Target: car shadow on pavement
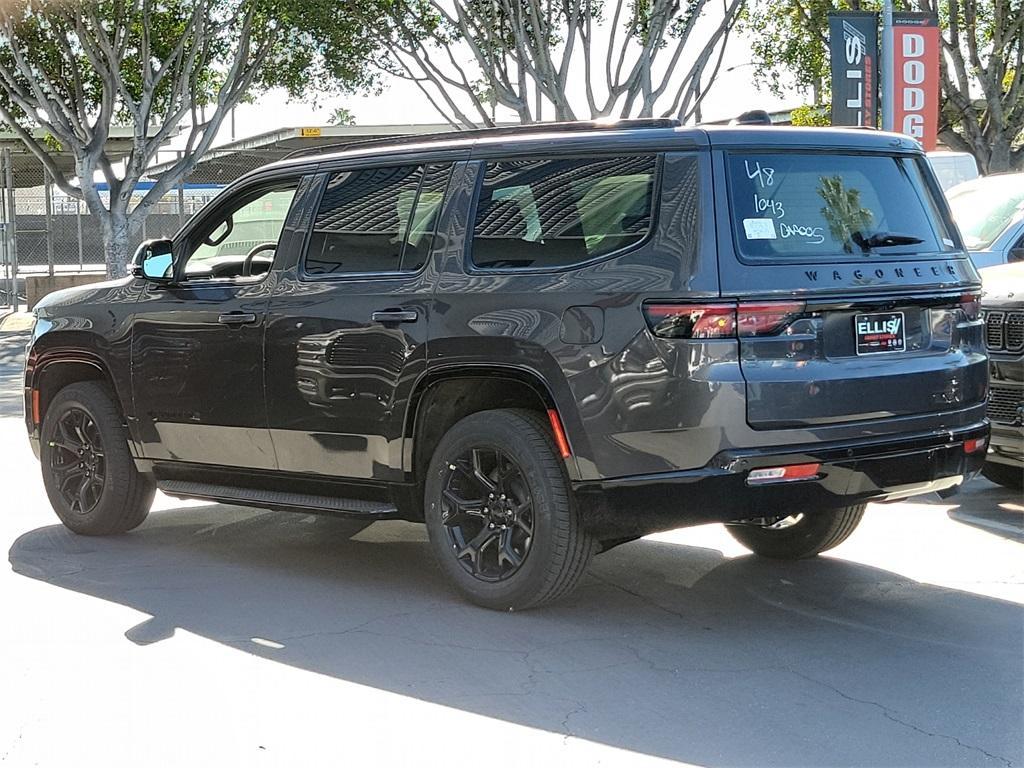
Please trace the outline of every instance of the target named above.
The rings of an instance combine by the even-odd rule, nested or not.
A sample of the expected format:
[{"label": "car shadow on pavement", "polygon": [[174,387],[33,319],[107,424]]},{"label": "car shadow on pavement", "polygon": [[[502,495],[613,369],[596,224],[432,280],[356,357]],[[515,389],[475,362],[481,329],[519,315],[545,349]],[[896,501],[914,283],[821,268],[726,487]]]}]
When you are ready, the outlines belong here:
[{"label": "car shadow on pavement", "polygon": [[181,629],[272,661],[482,715],[648,754],[704,765],[1008,765],[1022,756],[1020,720],[1024,632],[1020,605],[920,583],[897,574],[831,557],[793,563],[767,562],[754,557],[725,558],[718,550],[640,540],[597,557],[578,591],[554,606],[508,615],[474,608],[451,594],[434,564],[422,527],[406,523],[378,523],[349,541],[345,521],[210,505],[153,513],[139,531],[105,539],[78,537],[56,524],[23,534],[8,553],[18,574],[137,609],[153,617],[125,631],[129,641],[143,645],[162,641]]}]

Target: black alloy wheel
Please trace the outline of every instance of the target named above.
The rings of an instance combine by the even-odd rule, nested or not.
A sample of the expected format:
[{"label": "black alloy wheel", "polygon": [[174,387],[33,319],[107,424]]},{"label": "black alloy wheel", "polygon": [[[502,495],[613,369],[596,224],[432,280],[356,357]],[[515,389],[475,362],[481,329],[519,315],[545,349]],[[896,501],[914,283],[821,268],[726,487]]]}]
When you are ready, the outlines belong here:
[{"label": "black alloy wheel", "polygon": [[130,451],[126,426],[110,389],[100,382],[85,381],[69,385],[57,392],[46,406],[40,436],[40,456],[44,485],[51,504],[64,525],[76,533],[86,535],[107,535],[127,532],[141,524],[146,518],[155,493],[154,477],[139,472]]},{"label": "black alloy wheel", "polygon": [[533,537],[534,521],[533,501],[522,471],[513,459],[502,450],[473,447],[453,460],[448,465],[440,501],[442,522],[450,544],[460,565],[475,578],[491,582],[505,580],[520,569],[529,554]]},{"label": "black alloy wheel", "polygon": [[101,497],[106,479],[106,464],[102,438],[98,426],[89,414],[81,408],[71,407],[62,413],[56,425],[56,434],[48,441],[50,469],[56,481],[56,488],[72,514],[86,515],[95,508]]},{"label": "black alloy wheel", "polygon": [[559,455],[548,420],[542,413],[520,409],[495,409],[470,414],[452,426],[434,448],[424,481],[424,514],[432,549],[445,576],[462,595],[478,605],[497,610],[526,610],[557,600],[570,592],[579,581],[597,547],[575,503],[564,459]]}]

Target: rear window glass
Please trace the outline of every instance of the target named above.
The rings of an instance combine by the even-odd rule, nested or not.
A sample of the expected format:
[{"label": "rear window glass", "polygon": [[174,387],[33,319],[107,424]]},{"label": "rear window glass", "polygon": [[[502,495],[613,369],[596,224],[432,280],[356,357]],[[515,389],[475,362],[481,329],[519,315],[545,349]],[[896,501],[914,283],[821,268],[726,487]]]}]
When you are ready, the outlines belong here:
[{"label": "rear window glass", "polygon": [[729,181],[735,237],[741,255],[772,259],[839,257],[876,254],[890,256],[953,251],[956,246],[944,226],[919,165],[913,158],[890,156],[782,153],[772,154],[743,153],[729,156]]},{"label": "rear window glass", "polygon": [[508,160],[487,163],[476,215],[471,259],[476,266],[492,268],[558,268],[600,257],[641,242],[650,231],[653,190],[656,165],[656,156],[633,156],[607,159]]}]

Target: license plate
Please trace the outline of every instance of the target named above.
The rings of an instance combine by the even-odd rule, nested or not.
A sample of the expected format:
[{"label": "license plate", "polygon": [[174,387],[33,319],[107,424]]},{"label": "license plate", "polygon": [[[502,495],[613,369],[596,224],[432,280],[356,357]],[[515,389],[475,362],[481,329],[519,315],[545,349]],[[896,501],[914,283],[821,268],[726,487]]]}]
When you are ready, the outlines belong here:
[{"label": "license plate", "polygon": [[903,312],[892,312],[890,313],[876,313],[855,315],[854,322],[857,355],[861,355],[894,352],[900,352],[905,350],[905,320]]}]

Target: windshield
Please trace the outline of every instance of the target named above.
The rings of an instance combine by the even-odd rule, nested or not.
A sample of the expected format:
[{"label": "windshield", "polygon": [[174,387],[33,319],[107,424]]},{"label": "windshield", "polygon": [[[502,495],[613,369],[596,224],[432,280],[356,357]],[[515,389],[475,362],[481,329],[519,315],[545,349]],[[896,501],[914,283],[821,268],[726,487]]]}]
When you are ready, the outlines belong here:
[{"label": "windshield", "polygon": [[987,249],[1011,223],[1024,212],[1024,174],[1014,174],[988,178],[960,189],[950,190],[949,203],[956,223],[963,237],[966,247],[973,250]]},{"label": "windshield", "polygon": [[781,152],[732,154],[729,158],[729,181],[735,237],[741,255],[757,258],[788,259],[832,257],[838,259],[871,255],[894,256],[955,251],[955,244],[944,225],[935,201],[923,178],[921,163],[913,158],[895,156]]}]

